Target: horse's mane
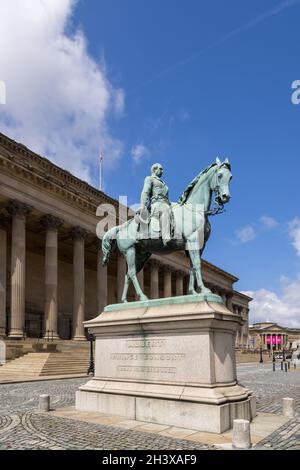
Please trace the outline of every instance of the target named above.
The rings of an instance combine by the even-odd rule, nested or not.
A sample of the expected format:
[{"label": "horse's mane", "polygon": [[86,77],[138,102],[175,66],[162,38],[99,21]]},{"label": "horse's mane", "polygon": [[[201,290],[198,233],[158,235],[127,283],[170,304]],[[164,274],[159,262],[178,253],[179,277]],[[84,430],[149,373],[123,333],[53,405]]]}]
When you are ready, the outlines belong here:
[{"label": "horse's mane", "polygon": [[205,176],[212,167],[217,166],[217,163],[214,162],[208,167],[199,173],[189,184],[181,196],[178,201],[179,204],[182,205],[186,202],[191,192],[200,179],[201,177]]}]

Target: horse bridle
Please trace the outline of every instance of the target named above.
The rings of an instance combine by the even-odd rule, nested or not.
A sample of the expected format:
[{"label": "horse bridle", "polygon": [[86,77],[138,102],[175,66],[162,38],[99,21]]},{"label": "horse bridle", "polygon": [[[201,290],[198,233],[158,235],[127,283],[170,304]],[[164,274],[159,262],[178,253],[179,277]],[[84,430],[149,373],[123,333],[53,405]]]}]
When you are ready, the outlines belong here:
[{"label": "horse bridle", "polygon": [[214,189],[211,189],[215,192],[214,204],[213,208],[207,211],[206,210],[206,215],[212,216],[220,214],[225,212],[224,205],[220,197],[220,189],[219,185],[217,181],[218,174],[218,170],[222,167],[218,167],[216,172],[214,176],[215,176],[215,182]]}]

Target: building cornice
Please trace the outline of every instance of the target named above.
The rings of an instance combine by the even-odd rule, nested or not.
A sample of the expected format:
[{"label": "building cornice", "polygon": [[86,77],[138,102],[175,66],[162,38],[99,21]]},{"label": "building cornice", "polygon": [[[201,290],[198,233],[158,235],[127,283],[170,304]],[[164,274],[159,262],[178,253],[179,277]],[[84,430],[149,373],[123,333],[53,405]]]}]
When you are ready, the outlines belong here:
[{"label": "building cornice", "polygon": [[97,206],[104,202],[117,206],[117,201],[94,187],[76,177],[66,170],[59,167],[46,158],[39,155],[32,151],[22,144],[18,143],[0,132],[0,164],[6,166],[7,168],[20,176],[33,181],[37,184],[62,195],[68,199],[72,200],[81,206],[84,205],[86,209],[90,209],[94,213]]},{"label": "building cornice", "polygon": [[241,292],[234,290],[233,291],[233,295],[235,295],[246,300],[248,302],[252,301],[253,299],[253,298]]},{"label": "building cornice", "polygon": [[[239,278],[218,267],[212,264],[206,260],[202,259],[202,263],[205,265],[210,269],[216,273],[218,273],[222,276],[224,276],[230,279],[232,283],[238,282]],[[239,291],[238,294],[240,294]],[[246,295],[245,297],[247,297]]]}]

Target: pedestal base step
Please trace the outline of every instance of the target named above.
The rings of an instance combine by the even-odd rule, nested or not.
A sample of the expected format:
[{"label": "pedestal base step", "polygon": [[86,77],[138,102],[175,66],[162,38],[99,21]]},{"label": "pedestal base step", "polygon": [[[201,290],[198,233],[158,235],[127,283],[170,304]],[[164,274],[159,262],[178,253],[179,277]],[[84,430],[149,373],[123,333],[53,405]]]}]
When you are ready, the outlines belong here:
[{"label": "pedestal base step", "polygon": [[123,416],[124,418],[147,422],[192,429],[205,432],[220,433],[224,432],[232,427],[234,419],[246,419],[250,421],[256,416],[256,401],[254,396],[249,396],[239,401],[229,401],[221,404],[213,403],[206,403],[179,399],[169,399],[149,396],[106,393],[105,391],[93,390],[84,390],[85,386],[82,389],[76,392],[76,409],[83,411],[97,411],[102,413]]}]

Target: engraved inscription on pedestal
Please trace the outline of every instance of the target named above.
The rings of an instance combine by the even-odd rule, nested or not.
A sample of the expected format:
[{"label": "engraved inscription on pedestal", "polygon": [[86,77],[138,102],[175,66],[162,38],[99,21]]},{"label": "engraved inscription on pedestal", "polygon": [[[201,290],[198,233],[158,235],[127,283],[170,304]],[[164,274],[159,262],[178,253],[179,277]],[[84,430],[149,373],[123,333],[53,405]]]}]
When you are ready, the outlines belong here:
[{"label": "engraved inscription on pedestal", "polygon": [[115,338],[113,342],[106,338],[102,338],[97,347],[101,348],[101,354],[98,355],[99,359],[96,363],[96,376],[109,379],[123,379],[149,381],[166,381],[183,383],[194,382],[195,378],[204,383],[208,382],[210,370],[207,368],[208,360],[205,356],[208,349],[205,345],[209,338],[205,335],[200,335],[200,339],[194,335],[179,335],[181,336],[149,337],[121,337]]},{"label": "engraved inscription on pedestal", "polygon": [[130,339],[126,340],[126,344],[128,349],[147,348],[159,348],[163,347],[166,343],[166,339],[160,339],[162,338],[156,339],[148,339],[145,338],[141,339]]},{"label": "engraved inscription on pedestal", "polygon": [[112,352],[109,357],[111,364],[115,363],[115,366],[112,366],[113,371],[115,369],[120,377],[132,377],[153,378],[154,374],[158,378],[164,379],[165,377],[174,378],[176,375],[178,365],[184,361],[186,355],[185,353],[161,352],[167,345],[167,339],[144,339],[128,339],[124,341],[125,349],[131,352]]}]

